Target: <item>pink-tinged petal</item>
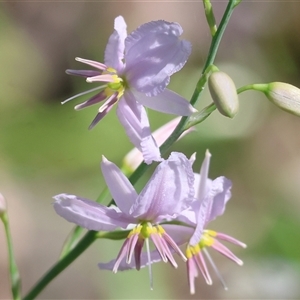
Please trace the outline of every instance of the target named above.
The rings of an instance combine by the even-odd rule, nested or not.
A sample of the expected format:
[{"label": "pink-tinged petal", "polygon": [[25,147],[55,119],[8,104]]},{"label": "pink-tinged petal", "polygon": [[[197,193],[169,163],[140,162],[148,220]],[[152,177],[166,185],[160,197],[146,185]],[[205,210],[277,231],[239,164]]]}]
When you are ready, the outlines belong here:
[{"label": "pink-tinged petal", "polygon": [[141,266],[141,256],[142,250],[145,240],[146,239],[140,238],[139,238],[135,248],[134,250],[135,262],[137,271],[138,270],[140,270]]},{"label": "pink-tinged petal", "polygon": [[101,72],[93,70],[77,70],[67,69],[66,72],[66,74],[71,75],[73,75],[88,78],[86,77],[91,77],[100,75],[101,73]]},{"label": "pink-tinged petal", "polygon": [[115,75],[107,74],[106,74],[101,75],[103,74],[93,77],[89,77],[85,80],[90,83],[95,82],[114,82],[115,80]]},{"label": "pink-tinged petal", "polygon": [[194,178],[190,162],[182,153],[173,152],[167,160],[162,162],[156,169],[154,173],[140,194],[137,200],[130,211],[133,217],[142,219],[151,220],[154,222],[158,221],[166,217],[173,217],[177,215],[190,204],[193,199],[194,191],[193,182],[194,184]]},{"label": "pink-tinged petal", "polygon": [[137,91],[133,91],[138,102],[147,107],[160,112],[182,116],[189,116],[193,113],[198,111],[184,98],[171,90],[165,89],[163,92],[156,96],[149,97],[144,94]]},{"label": "pink-tinged petal", "polygon": [[115,164],[109,161],[103,156],[101,166],[102,172],[105,179],[107,185],[110,191],[112,196],[120,210],[127,215],[129,215],[129,211],[132,206],[136,200],[138,196],[134,188],[128,179]]},{"label": "pink-tinged petal", "polygon": [[193,258],[194,260],[199,269],[207,284],[210,285],[212,284],[212,280],[208,270],[207,267],[207,266],[201,251],[194,255]]},{"label": "pink-tinged petal", "polygon": [[245,248],[248,246],[244,243],[232,237],[222,233],[217,232],[216,234],[216,238],[226,241],[239,246]]},{"label": "pink-tinged petal", "polygon": [[102,231],[110,231],[120,227],[125,229],[131,223],[131,219],[129,218],[116,207],[108,207],[104,206],[92,201],[78,197],[74,195],[62,194],[54,196],[55,201],[54,206],[55,211],[62,217],[68,221],[76,224],[89,230]]},{"label": "pink-tinged petal", "polygon": [[117,112],[118,117],[124,128],[130,140],[135,146],[138,149],[143,153],[143,156],[146,163],[149,164],[153,161],[161,161],[160,151],[154,139],[151,134],[149,122],[147,114],[143,106],[136,101],[133,95],[130,91],[126,91],[122,98],[120,100],[118,105]]},{"label": "pink-tinged petal", "polygon": [[112,265],[111,271],[112,270],[116,274],[119,268],[120,263],[124,260],[128,252],[128,245],[130,241],[128,240],[130,239],[126,239],[121,248],[118,254],[116,259],[114,261]]},{"label": "pink-tinged petal", "polygon": [[[123,271],[127,270],[136,269],[136,264],[134,260],[132,260],[129,264],[127,263],[125,258],[124,257],[118,266],[118,271]],[[107,263],[99,263],[98,265],[100,269],[111,270],[113,270],[113,268],[116,262],[116,259],[114,259]],[[161,261],[161,257],[157,250],[154,250],[150,252],[151,262],[151,264]],[[149,265],[147,253],[146,252],[142,252],[140,260],[140,268],[143,268]]]},{"label": "pink-tinged petal", "polygon": [[81,58],[77,57],[76,56],[75,60],[80,62],[91,66],[100,70],[102,70],[102,71],[107,69],[107,66],[105,64],[95,61]]},{"label": "pink-tinged petal", "polygon": [[87,107],[98,103],[106,99],[107,97],[107,96],[104,91],[101,91],[101,92],[95,95],[91,98],[84,102],[75,106],[75,110],[80,110]]},{"label": "pink-tinged petal", "polygon": [[191,44],[186,41],[180,41],[179,38],[183,30],[179,24],[162,21],[154,21],[149,23],[144,24],[130,34],[125,41],[125,58],[126,64],[125,73],[130,86],[136,88],[137,90],[150,96],[154,96],[163,91],[168,84],[172,74],[180,70],[186,62],[191,52]]},{"label": "pink-tinged petal", "polygon": [[[159,128],[155,131],[152,134],[158,146],[161,146],[165,140],[169,137],[174,130],[178,124],[181,118],[177,117]],[[143,158],[142,154],[136,147],[129,152],[127,154],[124,158],[123,162],[126,167],[126,169],[130,169],[132,172],[138,167],[141,162],[142,164]],[[179,138],[180,139],[187,134],[194,130],[194,127],[191,127],[182,134]]]},{"label": "pink-tinged petal", "polygon": [[108,112],[112,109],[114,105],[118,100],[118,97],[116,92],[115,94],[114,94],[108,98],[106,102],[99,108],[98,113],[92,122],[89,127],[89,129],[92,129],[98,122],[102,120],[103,117],[107,115]]},{"label": "pink-tinged petal", "polygon": [[226,257],[230,259],[239,265],[243,265],[243,264],[242,260],[241,260],[236,256],[225,246],[218,241],[216,240],[214,240],[214,242],[211,247],[217,251],[222,254]]},{"label": "pink-tinged petal", "polygon": [[111,35],[105,50],[104,60],[106,65],[115,69],[118,73],[122,71],[124,65],[123,61],[124,55],[124,49],[125,45],[124,43],[125,39],[127,36],[127,29],[126,31],[127,26],[123,17],[121,16],[117,16],[119,17],[115,18],[114,25],[114,31]]},{"label": "pink-tinged petal", "polygon": [[187,265],[187,269],[188,279],[190,290],[190,294],[195,294],[195,278],[199,277],[198,276],[198,273],[197,268],[195,262],[193,258],[189,259],[188,258]]},{"label": "pink-tinged petal", "polygon": [[207,197],[210,199],[209,202],[209,206],[208,211],[206,217],[206,224],[224,213],[226,204],[227,202],[231,197],[231,193],[230,188],[231,190],[232,185],[231,181],[225,177],[219,177],[214,180],[213,180]]}]

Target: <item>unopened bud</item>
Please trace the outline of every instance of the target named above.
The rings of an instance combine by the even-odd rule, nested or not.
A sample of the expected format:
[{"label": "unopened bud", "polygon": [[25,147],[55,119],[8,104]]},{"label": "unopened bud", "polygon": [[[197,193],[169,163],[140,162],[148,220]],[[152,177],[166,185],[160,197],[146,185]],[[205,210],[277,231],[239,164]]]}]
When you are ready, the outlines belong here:
[{"label": "unopened bud", "polygon": [[300,89],[290,84],[285,83],[281,82],[274,82],[264,85],[266,86],[265,90],[260,89],[264,92],[268,99],[280,108],[295,115],[300,116]]},{"label": "unopened bud", "polygon": [[216,106],[220,113],[227,117],[233,118],[238,111],[239,105],[238,97],[235,85],[233,81],[226,73],[219,71],[214,71],[210,76],[208,80],[208,84],[211,96]]},{"label": "unopened bud", "polygon": [[0,194],[0,217],[5,211],[6,213],[6,210],[7,208],[5,199],[1,193]]}]

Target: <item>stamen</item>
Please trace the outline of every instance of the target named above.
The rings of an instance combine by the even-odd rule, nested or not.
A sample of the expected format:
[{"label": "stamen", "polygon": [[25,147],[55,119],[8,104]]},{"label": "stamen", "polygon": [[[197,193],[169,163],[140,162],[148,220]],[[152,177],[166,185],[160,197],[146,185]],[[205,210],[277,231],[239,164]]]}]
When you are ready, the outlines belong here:
[{"label": "stamen", "polygon": [[205,248],[201,250],[205,253],[205,254],[207,258],[215,272],[222,284],[225,290],[228,290],[228,288],[224,280],[216,266],[208,252]]},{"label": "stamen", "polygon": [[74,99],[89,93],[93,92],[97,90],[102,89],[105,87],[106,87],[106,85],[102,85],[102,86],[97,87],[89,90],[87,91],[82,92],[67,99],[61,102],[61,104],[64,104]]},{"label": "stamen", "polygon": [[148,260],[149,267],[148,271],[149,270],[150,285],[150,289],[153,290],[153,280],[152,271],[151,258],[150,251],[149,240],[147,237],[145,240],[146,244],[146,248]]}]

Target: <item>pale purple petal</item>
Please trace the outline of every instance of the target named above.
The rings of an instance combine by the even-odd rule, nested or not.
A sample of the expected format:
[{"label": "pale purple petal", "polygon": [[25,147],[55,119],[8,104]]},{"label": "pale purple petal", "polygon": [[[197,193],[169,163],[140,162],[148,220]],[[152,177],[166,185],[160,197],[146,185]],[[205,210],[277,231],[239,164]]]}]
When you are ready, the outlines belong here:
[{"label": "pale purple petal", "polygon": [[180,246],[186,244],[190,239],[194,231],[194,228],[180,225],[170,224],[163,224],[165,225],[161,225],[167,233],[173,240],[178,246]]},{"label": "pale purple petal", "polygon": [[198,111],[184,98],[171,90],[166,89],[157,96],[149,97],[144,94],[134,90],[134,94],[138,102],[145,106],[157,111],[169,114],[172,114],[182,116],[189,116],[193,113]]},{"label": "pale purple petal", "polygon": [[136,101],[133,95],[130,91],[126,91],[122,98],[120,100],[118,105],[117,112],[118,117],[124,128],[130,140],[134,145],[138,149],[143,153],[143,156],[146,163],[149,164],[153,161],[161,161],[160,151],[152,135],[151,134],[149,122],[147,114],[143,106]]},{"label": "pale purple petal", "polygon": [[181,69],[187,60],[191,52],[191,44],[186,41],[180,41],[178,37],[182,34],[182,29],[180,25],[176,23],[171,23],[159,20],[144,24],[130,34],[125,41],[125,57],[126,65],[125,69],[126,77],[131,87],[137,88],[137,90],[150,96],[154,96],[163,91],[168,84],[171,75]]},{"label": "pale purple petal", "polygon": [[121,16],[117,16],[119,17],[115,18],[114,25],[114,31],[110,37],[107,45],[105,51],[104,60],[106,65],[115,69],[118,73],[122,72],[124,64],[123,62],[124,54],[124,49],[125,45],[124,43],[125,39],[127,36],[127,32],[126,30],[127,26],[123,17]]},{"label": "pale purple petal", "polygon": [[101,169],[107,185],[115,202],[120,210],[127,215],[129,215],[129,211],[132,206],[136,200],[138,196],[134,188],[128,179],[115,164],[109,161],[103,156],[101,165]]},{"label": "pale purple petal", "polygon": [[[130,270],[131,269],[136,269],[136,265],[135,260],[132,260],[129,264],[127,263],[125,257],[121,262],[118,267],[118,271]],[[116,259],[114,259],[107,263],[99,263],[98,265],[100,269],[111,270],[113,270],[114,264],[115,266]],[[157,250],[154,250],[150,252],[151,260],[151,264],[154,263],[159,262],[162,260],[160,255]],[[142,252],[141,257],[140,264],[140,268],[143,268],[149,265],[147,254],[146,252]]]},{"label": "pale purple petal", "polygon": [[209,221],[210,222],[216,218],[218,216],[223,214],[225,210],[225,207],[227,202],[231,197],[231,193],[230,188],[231,190],[232,185],[231,181],[225,177],[221,176],[223,177],[219,177],[212,181],[212,183],[207,197],[211,200],[209,200],[209,206],[206,217],[206,225]]},{"label": "pale purple petal", "polygon": [[140,194],[137,200],[131,209],[131,213],[133,217],[150,220],[154,222],[162,219],[166,217],[173,217],[177,215],[190,204],[193,199],[194,191],[193,182],[194,184],[194,178],[190,162],[182,153],[173,152],[167,160],[162,162],[156,169],[154,173]]},{"label": "pale purple petal", "polygon": [[126,229],[132,220],[128,217],[117,208],[115,207],[107,207],[99,204],[93,201],[78,197],[74,195],[62,194],[54,196],[55,201],[54,206],[55,211],[62,217],[68,221],[76,224],[89,230],[101,231],[111,231],[119,227]]}]

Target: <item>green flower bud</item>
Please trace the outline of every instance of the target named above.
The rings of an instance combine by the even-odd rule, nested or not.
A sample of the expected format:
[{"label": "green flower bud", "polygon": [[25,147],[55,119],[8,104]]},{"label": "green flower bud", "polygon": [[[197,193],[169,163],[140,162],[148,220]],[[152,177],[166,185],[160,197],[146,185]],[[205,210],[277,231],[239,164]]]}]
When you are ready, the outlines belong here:
[{"label": "green flower bud", "polygon": [[290,84],[285,83],[281,82],[274,82],[267,84],[265,90],[262,90],[270,101],[280,108],[295,115],[300,116],[300,89]]},{"label": "green flower bud", "polygon": [[233,118],[238,111],[239,105],[238,97],[235,85],[232,79],[225,73],[220,71],[216,71],[211,74],[208,80],[208,84],[211,96],[216,106],[220,113],[227,117]]}]

